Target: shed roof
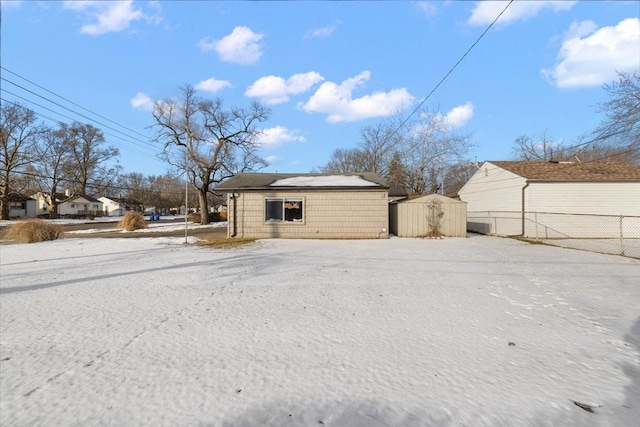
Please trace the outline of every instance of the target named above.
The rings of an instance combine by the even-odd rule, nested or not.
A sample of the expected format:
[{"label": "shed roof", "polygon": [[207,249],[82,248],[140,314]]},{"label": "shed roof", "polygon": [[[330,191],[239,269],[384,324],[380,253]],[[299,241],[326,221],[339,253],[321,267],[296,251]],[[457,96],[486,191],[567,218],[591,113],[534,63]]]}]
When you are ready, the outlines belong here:
[{"label": "shed roof", "polygon": [[286,174],[280,173],[240,173],[215,187],[215,191],[225,192],[247,190],[269,190],[296,189],[315,190],[338,189],[388,189],[380,178],[375,173],[332,174],[290,173]]},{"label": "shed roof", "polygon": [[640,180],[640,167],[630,163],[615,161],[580,162],[522,161],[490,161],[489,163],[530,180],[549,181],[635,181]]},{"label": "shed roof", "polygon": [[442,203],[466,204],[466,202],[438,194],[432,193],[433,194],[412,195],[407,198],[403,200],[399,200],[398,203],[427,203],[431,201],[436,200]]}]

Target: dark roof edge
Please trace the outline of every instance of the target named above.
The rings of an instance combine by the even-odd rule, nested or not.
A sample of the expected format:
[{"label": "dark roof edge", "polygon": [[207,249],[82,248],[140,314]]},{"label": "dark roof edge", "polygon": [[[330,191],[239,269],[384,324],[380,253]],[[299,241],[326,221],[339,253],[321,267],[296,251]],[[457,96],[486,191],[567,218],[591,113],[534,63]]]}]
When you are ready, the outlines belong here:
[{"label": "dark roof edge", "polygon": [[306,187],[300,186],[281,186],[248,187],[226,188],[214,188],[214,191],[222,193],[226,193],[239,191],[250,192],[279,191],[335,191],[354,190],[365,191],[384,190],[388,190],[388,187],[378,184],[374,186],[310,186]]}]

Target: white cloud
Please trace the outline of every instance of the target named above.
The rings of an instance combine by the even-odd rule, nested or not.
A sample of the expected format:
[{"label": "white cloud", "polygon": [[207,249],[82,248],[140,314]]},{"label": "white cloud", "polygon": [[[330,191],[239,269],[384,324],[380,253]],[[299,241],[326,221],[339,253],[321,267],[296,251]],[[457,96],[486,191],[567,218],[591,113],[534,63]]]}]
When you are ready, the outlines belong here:
[{"label": "white cloud", "polygon": [[295,131],[292,131],[282,126],[276,126],[276,127],[265,129],[264,128],[257,138],[257,144],[264,148],[275,148],[287,142],[304,142],[305,140],[304,136],[297,135]]},{"label": "white cloud", "polygon": [[82,25],[80,32],[91,35],[100,35],[111,32],[118,32],[127,29],[133,21],[141,19],[145,17],[140,9],[133,8],[133,0],[128,0],[124,1],[65,1],[63,4],[64,8],[79,12],[83,12],[97,22]]},{"label": "white cloud", "polygon": [[20,8],[23,2],[23,0],[14,0],[12,1],[0,1],[0,10],[5,11],[5,10],[16,9]]},{"label": "white cloud", "polygon": [[[498,21],[499,24],[507,25],[519,20],[526,20],[536,15],[543,10],[551,10],[555,12],[563,11],[571,9],[578,1],[562,1],[514,1],[503,14]],[[470,25],[486,25],[491,23],[508,4],[504,1],[480,1],[476,3],[468,22]]]},{"label": "white cloud", "polygon": [[153,111],[154,105],[154,101],[147,95],[139,91],[130,101],[131,106],[135,109],[139,109],[147,111]]},{"label": "white cloud", "polygon": [[428,16],[433,16],[437,14],[438,12],[438,8],[433,2],[423,1],[419,1],[415,4],[421,12]]},{"label": "white cloud", "polygon": [[278,160],[278,157],[274,155],[272,155],[270,156],[264,157],[263,160],[269,165],[273,164],[274,163]]},{"label": "white cloud", "polygon": [[617,72],[623,72],[634,71],[638,69],[640,38],[640,18],[629,18],[619,22],[616,26],[604,27],[594,31],[594,26],[592,22],[588,21],[578,24],[574,23],[568,32],[568,37],[563,43],[557,58],[558,62],[553,69],[543,69],[542,74],[551,82],[557,86],[563,88],[598,86],[616,79]]},{"label": "white cloud", "polygon": [[388,115],[393,113],[403,106],[412,102],[413,98],[405,88],[395,89],[388,92],[377,92],[354,99],[352,97],[353,90],[365,83],[370,77],[370,71],[363,71],[362,73],[339,84],[332,82],[324,82],[302,107],[307,112],[324,113],[328,115],[327,121],[331,123],[346,121],[352,121]]},{"label": "white cloud", "polygon": [[460,127],[465,126],[468,121],[473,117],[474,109],[472,102],[467,102],[466,104],[455,107],[444,116],[444,122],[451,128],[456,128]]},{"label": "white cloud", "polygon": [[289,101],[289,95],[299,94],[308,90],[317,83],[324,80],[323,76],[316,72],[307,72],[309,73],[296,74],[285,80],[284,78],[276,76],[266,76],[259,79],[249,86],[245,92],[245,96],[261,98],[262,102],[269,104],[279,104]]},{"label": "white cloud", "polygon": [[219,40],[212,40],[209,38],[202,39],[199,43],[199,47],[204,51],[214,50],[219,54],[221,61],[236,63],[243,65],[249,65],[257,63],[262,55],[262,50],[259,42],[265,36],[262,34],[256,34],[250,28],[242,26],[238,26],[228,35]]},{"label": "white cloud", "polygon": [[336,23],[320,28],[310,30],[305,34],[304,38],[325,38],[331,36],[338,26],[342,24],[342,21],[337,21]]},{"label": "white cloud", "polygon": [[202,81],[198,83],[194,86],[196,90],[201,90],[207,92],[215,93],[226,87],[230,87],[232,86],[230,82],[225,80],[218,80],[213,77]]}]

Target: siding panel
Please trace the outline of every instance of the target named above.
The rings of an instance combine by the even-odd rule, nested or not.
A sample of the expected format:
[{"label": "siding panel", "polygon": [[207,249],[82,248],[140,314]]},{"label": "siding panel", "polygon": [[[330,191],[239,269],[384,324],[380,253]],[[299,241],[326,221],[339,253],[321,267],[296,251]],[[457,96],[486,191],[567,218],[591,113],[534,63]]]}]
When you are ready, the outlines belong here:
[{"label": "siding panel", "polygon": [[[389,238],[387,190],[369,190],[367,191],[324,191],[302,192],[298,191],[256,192],[241,193],[235,201],[238,211],[234,217],[233,209],[234,203],[232,199],[228,198],[229,214],[229,237],[233,235],[235,217],[237,237],[270,238],[274,237],[289,238],[323,238],[348,239]],[[264,199],[269,198],[290,198],[303,198],[303,221],[299,223],[264,223]]]}]

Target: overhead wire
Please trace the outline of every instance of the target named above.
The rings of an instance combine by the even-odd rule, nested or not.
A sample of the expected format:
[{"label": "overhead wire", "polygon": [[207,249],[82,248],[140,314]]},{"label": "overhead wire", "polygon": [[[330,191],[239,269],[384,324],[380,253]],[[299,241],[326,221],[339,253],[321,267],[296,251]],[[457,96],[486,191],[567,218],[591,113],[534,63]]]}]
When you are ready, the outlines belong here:
[{"label": "overhead wire", "polygon": [[513,2],[515,0],[510,0],[500,13],[496,17],[478,37],[474,42],[433,88],[418,104],[409,114],[397,127],[397,128],[387,135],[386,140],[391,138],[404,127],[411,117],[417,113],[421,109],[424,104],[448,78],[458,66],[474,48],[506,11]]},{"label": "overhead wire", "polygon": [[[4,92],[44,109],[60,116],[66,118],[70,120],[75,121],[73,118],[58,112],[54,110],[6,90],[7,89],[3,89],[3,93]],[[119,144],[110,140],[109,143],[123,149],[134,153],[143,156],[150,158],[156,158],[156,156],[146,153],[138,151],[126,145]],[[54,118],[41,113],[31,108],[32,111],[37,115],[42,118],[50,121],[54,123],[60,123],[60,120]],[[131,142],[126,140],[119,136],[104,132],[105,135],[111,136],[125,142]],[[0,97],[0,100],[14,105],[19,106],[20,104],[10,100]]]},{"label": "overhead wire", "polygon": [[[131,143],[138,145],[140,143],[147,146],[147,148],[150,147],[156,148],[156,146],[151,143],[134,136],[128,135],[120,130],[113,127],[105,124],[86,115],[72,109],[46,97],[39,94],[3,77],[0,77],[1,80],[13,85],[29,93],[45,100],[55,105],[81,117],[85,119],[89,120],[113,131],[132,139]],[[1,90],[8,93],[6,89]]]},{"label": "overhead wire", "polygon": [[24,80],[37,87],[47,92],[64,100],[69,103],[78,107],[113,124],[121,127],[144,138],[148,137],[141,133],[123,125],[112,120],[81,105],[42,86],[32,81],[17,73],[10,70],[5,67],[0,66],[0,70],[1,69]]}]

